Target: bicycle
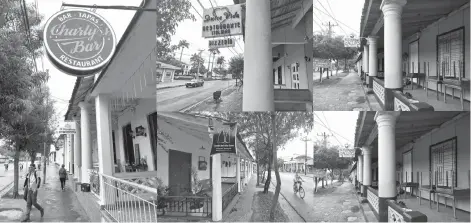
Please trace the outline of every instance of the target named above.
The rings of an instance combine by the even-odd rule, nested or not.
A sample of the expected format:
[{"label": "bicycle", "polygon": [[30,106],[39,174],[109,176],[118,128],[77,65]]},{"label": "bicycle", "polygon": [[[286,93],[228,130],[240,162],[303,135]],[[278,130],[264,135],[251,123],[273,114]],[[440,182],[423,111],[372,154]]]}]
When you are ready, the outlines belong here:
[{"label": "bicycle", "polygon": [[[294,183],[293,188],[295,194],[299,192],[299,196],[303,199],[305,196],[305,192],[302,186],[301,187],[301,183],[299,182],[295,182],[297,183]],[[299,183],[299,190],[298,187],[296,185],[298,184]]]}]

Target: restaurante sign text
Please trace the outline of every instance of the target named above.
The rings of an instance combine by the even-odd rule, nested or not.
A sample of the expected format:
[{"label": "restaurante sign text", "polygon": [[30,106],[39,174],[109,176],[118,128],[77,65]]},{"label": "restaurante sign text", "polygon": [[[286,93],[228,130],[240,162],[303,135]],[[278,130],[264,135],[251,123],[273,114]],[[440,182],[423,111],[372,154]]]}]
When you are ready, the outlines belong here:
[{"label": "restaurante sign text", "polygon": [[241,5],[230,5],[228,6],[224,6],[213,8],[208,9],[204,9],[203,16],[203,27],[202,29],[203,33],[203,37],[208,38],[227,36],[241,35],[242,33]]}]

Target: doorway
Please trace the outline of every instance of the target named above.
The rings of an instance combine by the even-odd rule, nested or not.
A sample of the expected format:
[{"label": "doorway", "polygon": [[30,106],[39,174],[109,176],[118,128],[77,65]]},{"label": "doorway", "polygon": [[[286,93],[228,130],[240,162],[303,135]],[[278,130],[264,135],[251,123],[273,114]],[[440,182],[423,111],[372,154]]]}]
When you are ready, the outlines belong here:
[{"label": "doorway", "polygon": [[153,159],[152,161],[154,166],[154,170],[157,170],[157,112],[155,112],[147,116],[148,117],[149,131],[151,143],[151,149],[153,157]]},{"label": "doorway", "polygon": [[[412,173],[413,175],[412,168],[412,150],[409,151],[404,153],[403,154],[403,177],[402,175],[403,182],[412,182]],[[410,188],[406,188],[407,193],[408,192],[410,192]]]},{"label": "doorway", "polygon": [[193,154],[169,149],[169,181],[170,195],[177,196],[184,192],[191,191],[191,167],[192,155]]},{"label": "doorway", "polygon": [[291,65],[291,69],[292,83],[292,89],[298,89],[300,88],[299,73],[299,68],[297,64],[298,63],[295,63]]},{"label": "doorway", "polygon": [[134,152],[133,143],[133,139],[130,133],[131,133],[132,129],[131,124],[127,124],[122,128],[123,136],[123,142],[125,155],[126,165],[134,163],[135,159]]}]

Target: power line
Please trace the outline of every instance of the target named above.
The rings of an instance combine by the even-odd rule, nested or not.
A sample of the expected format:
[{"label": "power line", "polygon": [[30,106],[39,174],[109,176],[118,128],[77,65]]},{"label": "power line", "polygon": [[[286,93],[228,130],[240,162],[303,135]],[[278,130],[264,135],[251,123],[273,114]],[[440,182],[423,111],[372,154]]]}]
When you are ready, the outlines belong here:
[{"label": "power line", "polygon": [[[313,114],[322,122],[323,126],[326,126],[324,122],[323,123],[319,116],[315,113]],[[333,132],[331,130],[330,127],[326,127],[331,133]],[[340,143],[338,144],[342,144],[340,142],[338,139],[338,137],[337,139],[334,135],[334,137],[337,141],[338,142]]]},{"label": "power line", "polygon": [[347,141],[351,143],[352,141],[343,136],[336,132],[332,130],[323,124],[320,123],[314,120],[315,123],[317,123],[323,127],[327,129],[332,133],[337,135],[341,137]]},{"label": "power line", "polygon": [[349,26],[333,17],[330,15],[324,12],[318,8],[316,7],[312,7],[314,8],[320,12],[321,12],[326,15],[330,17],[336,21],[336,22],[341,24],[357,33],[359,33],[359,32]]}]

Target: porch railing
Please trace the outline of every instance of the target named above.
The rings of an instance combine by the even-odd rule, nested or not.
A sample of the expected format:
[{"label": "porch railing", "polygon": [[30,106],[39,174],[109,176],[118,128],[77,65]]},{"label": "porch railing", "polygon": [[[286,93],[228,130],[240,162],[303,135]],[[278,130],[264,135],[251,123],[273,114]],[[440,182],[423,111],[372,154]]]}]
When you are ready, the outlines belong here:
[{"label": "porch railing", "polygon": [[160,216],[177,216],[175,217],[184,216],[207,217],[211,217],[212,203],[212,197],[206,196],[165,196],[159,197],[158,214]]},{"label": "porch railing", "polygon": [[235,183],[229,189],[224,192],[223,191],[222,204],[222,209],[225,210],[226,208],[236,195],[237,195],[238,191],[238,185],[239,184]]},{"label": "porch railing", "polygon": [[388,222],[427,222],[427,216],[420,212],[405,208],[400,207],[394,200],[389,200],[387,201],[388,207]]},{"label": "porch railing", "polygon": [[118,222],[157,222],[157,189],[131,182],[111,176],[100,174],[102,184],[104,192],[103,208],[109,215],[114,220]]},{"label": "porch railing", "polygon": [[370,187],[367,187],[367,199],[369,203],[375,212],[375,213],[378,217],[379,209],[379,199],[378,192],[374,189]]},{"label": "porch railing", "polygon": [[384,82],[381,80],[377,78],[373,78],[373,91],[378,100],[381,102],[381,106],[384,107],[385,103],[385,91]]}]

